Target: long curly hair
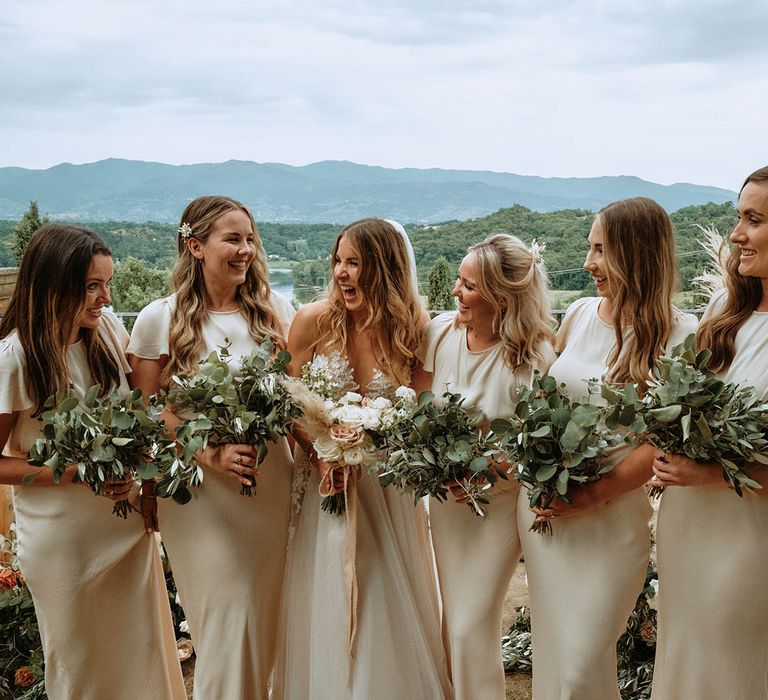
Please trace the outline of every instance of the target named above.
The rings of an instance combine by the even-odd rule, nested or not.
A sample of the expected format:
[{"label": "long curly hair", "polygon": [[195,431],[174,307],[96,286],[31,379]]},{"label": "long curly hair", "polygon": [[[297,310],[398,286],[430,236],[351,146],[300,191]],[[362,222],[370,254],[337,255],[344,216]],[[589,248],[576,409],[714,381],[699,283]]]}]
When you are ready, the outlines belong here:
[{"label": "long curly hair", "polygon": [[[697,343],[700,348],[709,348],[711,352],[709,366],[712,371],[721,372],[729,367],[735,355],[735,339],[739,330],[760,304],[763,294],[762,281],[757,277],[748,277],[739,273],[740,251],[739,246],[733,246],[728,256],[725,269],[725,284],[726,292],[725,303],[709,318],[700,324],[697,334]],[[749,183],[758,183],[768,188],[768,165],[755,171],[746,178],[740,190],[740,194]],[[728,245],[727,240],[723,240],[723,245]]]},{"label": "long curly hair", "polygon": [[504,350],[504,359],[509,368],[513,370],[523,365],[540,368],[545,360],[539,349],[543,341],[552,342],[554,322],[551,316],[547,277],[537,253],[528,248],[518,237],[505,234],[496,234],[470,247],[466,253],[476,261],[476,280],[477,289],[483,299],[496,307],[491,329],[500,336]]},{"label": "long curly hair", "polygon": [[[71,383],[66,354],[77,320],[86,309],[86,276],[96,254],[111,256],[110,248],[97,234],[81,227],[59,223],[50,223],[41,227],[30,240],[18,271],[16,285],[7,310],[0,323],[0,337],[5,338],[15,329],[25,354],[25,381],[28,393],[34,405],[34,416],[41,414],[47,398]],[[101,333],[94,329],[80,328],[79,334],[84,346],[89,368],[95,383],[101,386],[103,395],[109,394],[120,382],[120,368],[114,355]]]},{"label": "long curly hair", "polygon": [[[615,345],[608,359],[609,379],[620,383],[635,382],[641,391],[645,390],[650,371],[656,358],[663,352],[671,334],[676,312],[672,304],[672,298],[677,286],[677,275],[675,258],[674,231],[668,215],[658,203],[644,196],[623,200],[607,205],[597,214],[596,221],[604,236],[603,254],[613,296],[612,318],[616,339]],[[635,335],[626,349],[622,330],[627,322],[632,326]]]},{"label": "long curly hair", "polygon": [[[367,218],[350,224],[341,230],[334,243],[330,262],[333,268],[341,239],[345,238],[358,254],[359,262],[358,293],[362,294],[362,300],[368,316],[362,328],[373,330],[373,345],[377,361],[383,371],[401,384],[409,384],[411,372],[416,365],[416,352],[421,342],[422,332],[419,321],[423,310],[414,290],[410,273],[408,253],[402,237],[389,222],[376,218]],[[324,351],[345,350],[350,319],[339,287],[332,277],[326,293],[327,306],[318,319],[319,335],[312,350]]]},{"label": "long curly hair", "polygon": [[[250,212],[241,202],[228,197],[215,195],[198,197],[188,204],[181,216],[180,229],[185,224],[191,228],[191,236],[203,244],[207,241],[214,223],[222,216],[232,211],[242,211],[250,220],[254,236],[256,255],[246,273],[245,282],[237,287],[236,296],[242,312],[247,320],[249,333],[257,343],[270,335],[281,349],[286,346],[278,317],[270,302],[271,293],[268,281],[269,272],[266,254],[255,222]],[[200,263],[191,253],[186,239],[179,232],[177,240],[178,257],[172,273],[172,286],[175,292],[175,305],[173,309],[169,334],[169,360],[161,374],[161,385],[167,386],[173,375],[192,375],[197,372],[200,356],[204,349],[202,329],[207,312],[204,276]]]}]

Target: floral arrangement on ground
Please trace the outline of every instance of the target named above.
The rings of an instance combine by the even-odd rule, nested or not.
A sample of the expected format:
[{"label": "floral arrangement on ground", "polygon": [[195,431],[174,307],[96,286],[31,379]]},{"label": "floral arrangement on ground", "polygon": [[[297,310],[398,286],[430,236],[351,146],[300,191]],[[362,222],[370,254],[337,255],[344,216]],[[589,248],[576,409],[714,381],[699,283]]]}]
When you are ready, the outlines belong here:
[{"label": "floral arrangement on ground", "polygon": [[[44,668],[42,647],[32,597],[17,562],[15,528],[12,524],[9,538],[0,537],[0,700],[47,700],[44,684]],[[191,651],[185,614],[181,606],[167,559],[164,553],[163,560],[166,584],[177,642]]]},{"label": "floral arrangement on ground", "polygon": [[0,538],[0,616],[0,699],[35,700],[46,698],[43,679],[43,659],[38,627],[31,595],[18,566],[15,553],[15,532],[12,527],[10,539]]}]

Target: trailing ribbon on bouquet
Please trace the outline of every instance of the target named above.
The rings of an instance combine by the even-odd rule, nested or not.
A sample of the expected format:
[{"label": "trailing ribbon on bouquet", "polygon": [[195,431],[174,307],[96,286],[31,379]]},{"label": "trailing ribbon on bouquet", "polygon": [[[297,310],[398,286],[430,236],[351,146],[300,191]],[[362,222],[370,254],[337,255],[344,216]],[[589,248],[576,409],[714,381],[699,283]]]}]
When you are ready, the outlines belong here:
[{"label": "trailing ribbon on bouquet", "polygon": [[346,506],[344,512],[347,527],[344,554],[342,563],[345,589],[347,594],[348,608],[348,654],[351,662],[354,657],[354,645],[357,628],[358,589],[356,571],[357,519],[357,491],[350,482],[351,473],[353,469],[357,471],[359,477],[359,468],[351,465],[339,465],[328,470],[321,478],[318,489],[321,496],[326,497],[333,495],[333,475],[335,471],[341,470],[343,475],[343,495]]}]

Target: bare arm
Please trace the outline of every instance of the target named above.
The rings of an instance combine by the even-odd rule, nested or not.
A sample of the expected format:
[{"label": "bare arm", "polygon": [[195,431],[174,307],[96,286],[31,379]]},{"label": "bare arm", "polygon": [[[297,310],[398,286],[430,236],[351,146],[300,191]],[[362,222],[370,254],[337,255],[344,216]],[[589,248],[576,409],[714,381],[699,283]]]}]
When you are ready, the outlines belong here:
[{"label": "bare arm", "polygon": [[[288,375],[296,377],[300,376],[302,367],[312,360],[315,344],[318,334],[318,319],[325,307],[324,301],[304,305],[297,313],[291,325],[287,346],[288,351],[291,355],[291,361],[288,367]],[[295,424],[292,433],[296,441],[306,453],[312,464],[319,471],[321,479],[325,479],[329,472],[333,471],[336,465],[319,460],[313,447],[311,437],[302,429]],[[333,491],[338,492],[344,490],[344,472],[340,469],[333,472],[331,476],[333,483]]]},{"label": "bare arm", "polygon": [[[423,365],[423,358],[420,358],[416,367],[411,376],[411,387],[416,391],[417,395],[425,391],[431,390],[432,384],[433,373],[426,371]],[[420,328],[423,330],[430,321],[429,314],[424,310],[419,320]]]},{"label": "bare arm", "polygon": [[[160,390],[160,379],[163,371],[168,361],[168,355],[163,355],[156,359],[140,358],[132,354],[127,357],[132,370],[128,377],[131,388],[140,388],[145,402]],[[167,407],[161,415],[170,434],[174,432],[182,420]]]},{"label": "bare arm", "polygon": [[[25,477],[31,474],[38,474],[33,483],[37,486],[49,486],[54,485],[52,469],[34,467],[28,463],[26,459],[20,457],[0,456],[0,483],[11,485],[21,485]],[[17,417],[16,413],[0,414],[0,444],[6,445]],[[71,483],[75,471],[75,467],[69,467],[62,477],[61,483]]]},{"label": "bare arm", "polygon": [[[314,346],[318,331],[317,320],[323,309],[323,301],[303,306],[297,313],[292,323],[288,337],[287,348],[292,357],[288,367],[288,375],[295,377],[301,376],[301,370],[304,365],[312,360]],[[318,463],[312,447],[312,441],[308,434],[298,426],[294,426],[292,433],[295,439],[310,458],[314,464]]]},{"label": "bare arm", "polygon": [[[665,486],[705,486],[717,488],[729,488],[729,484],[723,477],[723,470],[721,464],[715,461],[703,463],[697,462],[683,455],[663,453],[657,450],[653,461],[654,483]],[[749,477],[761,485],[763,489],[754,491],[761,495],[765,495],[768,490],[768,468],[754,463],[743,468]]]},{"label": "bare arm", "polygon": [[653,463],[656,449],[648,444],[643,444],[634,449],[599,481],[574,489],[572,496],[572,504],[568,504],[557,498],[548,509],[532,509],[540,515],[554,515],[558,517],[576,516],[590,511],[640,487],[649,480],[653,472]]},{"label": "bare arm", "polygon": [[[22,457],[0,456],[0,483],[17,486],[23,485],[24,478],[31,474],[36,474],[35,480],[31,482],[30,486],[40,487],[57,485],[53,479],[53,471],[45,467],[33,467]],[[126,478],[118,481],[114,481],[110,490],[104,490],[100,495],[110,500],[118,501],[128,497],[133,483],[133,478]],[[16,413],[0,414],[0,444],[6,445],[17,417]],[[59,484],[71,484],[76,471],[76,467],[68,467],[62,475]]]},{"label": "bare arm", "polygon": [[425,391],[431,391],[433,375],[431,372],[427,372],[423,367],[421,363],[419,363],[413,372],[411,378],[411,387],[415,390],[417,395],[418,395]]},{"label": "bare arm", "polygon": [[[242,485],[251,486],[253,482],[247,477],[259,474],[256,468],[257,455],[255,449],[249,445],[226,444],[214,447],[209,445],[199,455],[199,462],[204,466],[239,480]],[[132,370],[128,378],[132,388],[140,388],[145,401],[160,389],[160,378],[169,356],[164,355],[157,359],[147,359],[129,355],[128,359]],[[168,432],[171,436],[183,420],[167,406],[161,414]]]}]

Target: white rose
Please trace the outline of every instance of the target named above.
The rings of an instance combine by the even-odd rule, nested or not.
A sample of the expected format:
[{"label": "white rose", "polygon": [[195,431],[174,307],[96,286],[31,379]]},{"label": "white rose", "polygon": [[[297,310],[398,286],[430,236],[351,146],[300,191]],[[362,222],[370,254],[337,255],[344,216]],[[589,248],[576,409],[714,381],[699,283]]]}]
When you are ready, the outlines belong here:
[{"label": "white rose", "polygon": [[338,462],[344,452],[341,447],[332,439],[330,435],[322,435],[314,441],[313,446],[319,459],[331,462]]},{"label": "white rose", "polygon": [[385,397],[377,397],[370,402],[370,407],[378,411],[382,411],[386,409],[391,407],[391,401]]},{"label": "white rose", "polygon": [[415,404],[417,397],[416,392],[411,387],[401,386],[397,388],[395,393],[396,397],[400,399],[409,404]]},{"label": "white rose", "polygon": [[380,422],[380,417],[379,412],[373,409],[363,409],[363,413],[362,417],[363,423],[362,422],[363,427],[367,430],[371,430],[375,429],[379,426]]},{"label": "white rose", "polygon": [[363,397],[359,394],[354,392],[347,392],[340,400],[341,403],[346,404],[358,404],[361,402]]},{"label": "white rose", "polygon": [[336,407],[332,412],[333,418],[341,423],[354,427],[361,427],[364,422],[364,413],[366,409],[354,404],[347,404]]}]

